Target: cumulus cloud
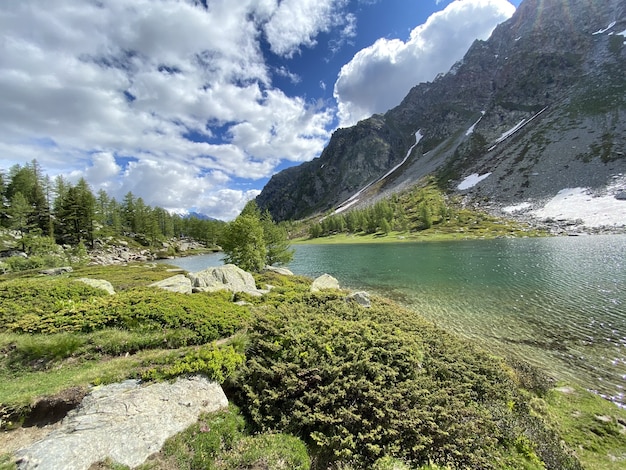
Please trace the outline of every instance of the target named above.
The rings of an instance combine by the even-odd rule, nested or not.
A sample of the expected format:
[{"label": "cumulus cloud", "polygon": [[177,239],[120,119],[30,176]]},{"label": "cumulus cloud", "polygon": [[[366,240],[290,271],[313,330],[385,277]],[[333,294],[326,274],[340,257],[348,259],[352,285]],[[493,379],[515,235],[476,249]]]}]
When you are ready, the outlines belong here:
[{"label": "cumulus cloud", "polygon": [[[199,2],[191,0],[120,0],[96,1],[50,0],[44,4],[37,0],[0,2],[0,57],[0,149],[8,165],[38,159],[48,173],[76,177],[84,176],[94,189],[102,188],[118,197],[130,190],[149,204],[180,210],[192,207],[211,209],[210,216],[226,218],[234,216],[254,193],[227,189],[234,178],[256,179],[269,177],[281,160],[304,161],[319,155],[328,139],[334,110],[297,97],[288,97],[272,85],[272,74],[284,75],[295,83],[300,78],[286,69],[271,70],[259,44],[264,37],[276,54],[288,56],[315,43],[316,35],[338,23],[333,15],[346,4],[346,0],[300,1],[252,0]],[[130,157],[130,163],[120,164],[120,157]]]},{"label": "cumulus cloud", "polygon": [[475,39],[487,39],[497,24],[509,18],[515,12],[515,7],[505,0],[455,0],[443,10],[432,14],[425,23],[413,29],[407,41],[395,39],[380,39],[371,46],[358,52],[351,61],[342,67],[334,88],[334,96],[338,103],[340,126],[348,126],[373,114],[384,112],[400,103],[409,90],[418,83],[432,80],[440,73],[446,71],[461,58]]},{"label": "cumulus cloud", "polygon": [[[316,45],[316,36],[321,32],[327,32],[334,26],[342,24],[347,20],[337,13],[341,8],[347,4],[347,0],[282,0],[278,8],[265,26],[264,30],[272,51],[278,55],[290,57],[299,50],[301,46],[312,47]],[[346,32],[350,34],[349,27]]]}]

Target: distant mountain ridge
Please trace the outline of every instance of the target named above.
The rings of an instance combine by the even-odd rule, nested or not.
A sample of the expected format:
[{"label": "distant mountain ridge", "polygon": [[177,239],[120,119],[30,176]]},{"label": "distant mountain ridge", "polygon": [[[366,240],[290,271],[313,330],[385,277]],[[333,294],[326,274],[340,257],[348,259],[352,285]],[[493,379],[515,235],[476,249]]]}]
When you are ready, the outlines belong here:
[{"label": "distant mountain ridge", "polygon": [[[524,0],[511,19],[498,26],[487,41],[475,41],[463,59],[446,74],[430,82],[416,85],[398,106],[383,115],[375,115],[349,128],[337,129],[319,158],[274,175],[256,200],[261,209],[268,209],[276,220],[296,219],[339,208],[342,204],[367,204],[378,198],[414,184],[423,176],[434,173],[449,189],[465,194],[478,203],[501,206],[549,199],[565,188],[581,187],[604,190],[626,170],[626,3],[621,0]],[[458,187],[469,175],[484,175],[478,183]],[[392,173],[380,180],[390,170],[402,162],[413,145],[409,158]],[[415,146],[417,131],[421,138]]]}]

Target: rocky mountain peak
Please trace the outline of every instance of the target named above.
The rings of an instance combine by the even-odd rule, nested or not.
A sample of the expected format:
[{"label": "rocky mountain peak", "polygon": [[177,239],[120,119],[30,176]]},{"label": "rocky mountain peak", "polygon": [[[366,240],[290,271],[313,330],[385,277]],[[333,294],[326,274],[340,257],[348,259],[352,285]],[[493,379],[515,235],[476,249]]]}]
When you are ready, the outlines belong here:
[{"label": "rocky mountain peak", "polygon": [[[624,149],[626,145],[626,44],[626,4],[621,0],[524,0],[511,19],[498,26],[487,41],[475,41],[461,61],[446,74],[428,83],[417,84],[397,107],[382,115],[373,116],[352,127],[336,131],[320,158],[275,175],[257,199],[260,207],[268,209],[277,220],[292,219],[332,210],[359,192],[359,204],[366,204],[378,198],[416,183],[423,175],[436,174],[443,186],[458,192],[458,182],[468,175],[491,173],[490,177],[463,193],[474,199],[497,205],[544,200],[569,187],[587,187],[599,191],[607,187],[615,176],[626,172]],[[378,180],[405,159],[419,129],[422,138],[405,163],[382,181]]]}]

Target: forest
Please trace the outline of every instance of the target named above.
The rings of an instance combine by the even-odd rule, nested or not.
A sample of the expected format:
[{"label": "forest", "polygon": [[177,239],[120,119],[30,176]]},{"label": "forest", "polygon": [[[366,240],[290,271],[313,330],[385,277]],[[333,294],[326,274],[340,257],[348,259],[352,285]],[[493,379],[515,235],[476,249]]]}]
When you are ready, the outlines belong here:
[{"label": "forest", "polygon": [[0,171],[0,200],[2,209],[0,213],[0,226],[18,233],[22,251],[32,255],[41,250],[42,237],[61,245],[93,247],[95,239],[116,236],[132,236],[146,246],[156,246],[159,242],[171,238],[189,237],[209,245],[216,244],[224,223],[217,220],[183,216],[171,213],[160,207],[152,207],[146,204],[143,199],[129,191],[120,202],[102,190],[94,193],[83,177],[73,184],[61,175],[53,179],[46,175],[37,161],[33,161],[24,165],[15,165],[7,171]]}]

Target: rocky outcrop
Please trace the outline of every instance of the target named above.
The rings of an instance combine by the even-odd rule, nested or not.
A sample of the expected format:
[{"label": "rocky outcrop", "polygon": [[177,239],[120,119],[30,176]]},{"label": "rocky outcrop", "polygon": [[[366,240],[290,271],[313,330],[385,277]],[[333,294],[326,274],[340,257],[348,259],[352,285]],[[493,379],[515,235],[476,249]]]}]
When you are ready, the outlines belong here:
[{"label": "rocky outcrop", "polygon": [[213,292],[221,290],[227,290],[235,293],[242,292],[254,295],[262,295],[262,291],[257,290],[253,276],[249,273],[232,264],[228,264],[218,267],[210,268],[202,271],[188,274],[188,276],[191,281],[193,292]]},{"label": "rocky outcrop", "polygon": [[60,426],[43,439],[17,452],[18,469],[23,470],[37,469],[42,470],[77,470],[88,469],[92,464],[108,458],[115,462],[132,467],[140,465],[152,454],[159,451],[167,438],[182,431],[198,420],[199,414],[216,411],[229,405],[220,385],[203,377],[180,378],[174,383],[157,383],[142,387],[138,381],[132,380],[96,388],[86,396],[79,407],[69,413]]},{"label": "rocky outcrop", "polygon": [[72,272],[73,268],[70,266],[66,266],[64,267],[50,268],[39,271],[40,274],[54,276],[66,273]]},{"label": "rocky outcrop", "polygon": [[332,276],[328,274],[323,274],[314,280],[310,287],[310,291],[314,293],[322,290],[333,289],[338,289],[340,288],[338,280]]},{"label": "rocky outcrop", "polygon": [[175,292],[186,294],[192,294],[192,281],[186,276],[182,274],[179,274],[151,284],[150,283],[149,287],[155,287],[170,291]]},{"label": "rocky outcrop", "polygon": [[264,272],[271,272],[287,276],[293,276],[293,272],[287,268],[283,267],[269,266],[265,266],[264,268]]},{"label": "rocky outcrop", "polygon": [[371,302],[370,298],[369,293],[362,291],[352,293],[345,298],[349,302],[355,302],[365,308],[371,308]]},{"label": "rocky outcrop", "polygon": [[83,278],[78,278],[77,281],[82,282],[92,287],[103,290],[111,295],[115,294],[114,288],[110,282],[106,280],[101,279]]},{"label": "rocky outcrop", "polygon": [[132,262],[143,262],[153,260],[154,256],[151,251],[147,249],[135,250],[123,245],[117,246],[110,245],[91,251],[90,256],[91,264],[100,265],[126,264]]}]

